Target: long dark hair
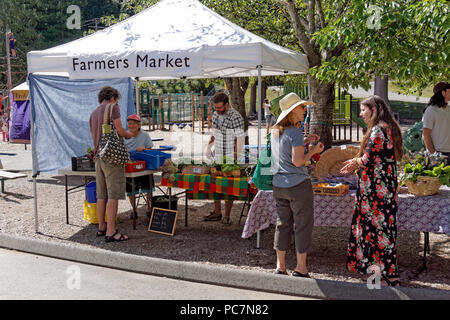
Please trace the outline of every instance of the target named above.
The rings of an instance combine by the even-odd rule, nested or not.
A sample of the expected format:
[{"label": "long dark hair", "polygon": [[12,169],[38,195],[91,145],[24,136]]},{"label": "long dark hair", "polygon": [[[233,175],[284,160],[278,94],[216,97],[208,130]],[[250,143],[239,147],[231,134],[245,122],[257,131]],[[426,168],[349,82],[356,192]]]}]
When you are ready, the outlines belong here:
[{"label": "long dark hair", "polygon": [[358,156],[360,157],[364,154],[364,150],[368,140],[370,136],[371,129],[375,126],[383,122],[387,124],[387,128],[391,128],[391,136],[395,154],[396,161],[400,161],[402,157],[402,136],[400,127],[398,123],[393,116],[386,102],[380,97],[376,95],[372,95],[361,102],[361,105],[365,105],[371,109],[372,113],[371,119],[369,121],[367,130],[360,145],[360,148]]},{"label": "long dark hair", "polygon": [[422,111],[424,114],[425,112],[425,111],[429,106],[433,105],[438,107],[441,108],[447,105],[447,102],[446,104],[443,94],[442,96],[442,91],[444,91],[448,89],[450,89],[450,85],[448,82],[446,85],[442,86],[442,90],[440,90],[433,95],[425,107]]}]

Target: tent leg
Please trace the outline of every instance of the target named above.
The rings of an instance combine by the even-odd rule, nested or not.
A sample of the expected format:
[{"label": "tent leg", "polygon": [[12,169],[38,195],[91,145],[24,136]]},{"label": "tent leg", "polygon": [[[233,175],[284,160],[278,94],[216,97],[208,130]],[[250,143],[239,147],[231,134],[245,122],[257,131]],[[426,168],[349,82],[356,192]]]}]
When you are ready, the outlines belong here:
[{"label": "tent leg", "polygon": [[35,228],[35,232],[38,233],[39,233],[38,213],[37,206],[37,188],[36,177],[33,177],[33,183],[34,201],[34,210]]},{"label": "tent leg", "polygon": [[38,170],[36,147],[35,141],[34,120],[33,87],[31,83],[30,84],[30,123],[30,131],[32,158],[32,175],[33,181],[34,203],[34,209],[35,229],[35,233],[39,233],[38,211],[37,200],[37,185],[36,178],[39,173]]},{"label": "tent leg", "polygon": [[262,100],[262,90],[261,75],[262,67],[260,64],[258,67],[257,65],[258,73],[258,134],[258,138],[257,142],[258,146],[257,150],[258,150],[257,154],[257,158],[258,160],[261,150],[261,113],[262,103],[261,98]]},{"label": "tent leg", "polygon": [[137,77],[136,76],[135,86],[136,86],[135,90],[136,106],[136,114],[139,116],[141,116],[140,95],[140,91],[138,85],[139,78]]}]

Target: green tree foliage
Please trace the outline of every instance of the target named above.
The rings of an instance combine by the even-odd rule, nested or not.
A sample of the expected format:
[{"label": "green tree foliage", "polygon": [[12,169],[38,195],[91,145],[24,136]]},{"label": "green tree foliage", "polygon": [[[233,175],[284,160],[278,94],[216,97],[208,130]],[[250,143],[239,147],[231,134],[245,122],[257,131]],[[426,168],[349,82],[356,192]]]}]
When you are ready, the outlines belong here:
[{"label": "green tree foliage", "polygon": [[[35,29],[38,23],[36,13],[32,11],[32,7],[36,0],[18,0],[14,1],[0,1],[0,57],[6,57],[6,51],[5,36],[7,31],[11,30],[13,33],[16,40],[15,48],[17,53],[17,59],[11,60],[12,67],[11,72],[24,72],[20,74],[16,73],[12,75],[12,84],[13,86],[24,80],[26,76],[26,53],[34,48],[33,44],[38,36],[38,34]],[[0,74],[0,89],[6,89],[7,78],[5,74]],[[6,72],[6,59],[0,59],[0,64],[2,64],[1,71]]]},{"label": "green tree foliage", "polygon": [[[10,0],[0,0],[0,18],[1,22],[0,27],[2,37],[0,39],[1,56],[6,55],[4,35],[6,31],[3,26],[3,21],[7,24],[9,29],[13,32],[16,40],[16,48],[18,59],[13,60],[12,64],[19,67],[12,67],[12,72],[23,72],[23,74],[13,74],[12,81],[14,86],[25,80],[26,74],[26,53],[32,50],[42,50],[80,38],[89,27],[89,21],[110,14],[118,14],[121,8],[120,4],[120,0]],[[71,14],[67,12],[67,8],[71,5],[79,5],[81,13],[81,29],[68,29],[66,23]],[[4,87],[6,83],[6,75],[0,75],[0,86]]]},{"label": "green tree foliage", "polygon": [[389,74],[391,78],[396,79],[402,88],[409,93],[422,89],[431,84],[448,79],[449,75],[449,47],[450,14],[448,2],[443,0],[413,1],[405,0],[401,1],[359,0],[352,0],[344,10],[341,15],[337,16],[331,12],[325,11],[325,26],[314,34],[313,38],[323,52],[327,52],[328,56],[312,71],[320,80],[335,82],[341,87],[356,86],[360,85],[367,88],[374,75]]},{"label": "green tree foliage", "polygon": [[155,84],[149,86],[151,94],[155,94],[176,93],[192,93],[190,92],[198,93],[202,92],[206,95],[208,92],[214,88],[214,84],[209,81],[201,79],[187,79],[183,80],[172,80],[154,81]]}]

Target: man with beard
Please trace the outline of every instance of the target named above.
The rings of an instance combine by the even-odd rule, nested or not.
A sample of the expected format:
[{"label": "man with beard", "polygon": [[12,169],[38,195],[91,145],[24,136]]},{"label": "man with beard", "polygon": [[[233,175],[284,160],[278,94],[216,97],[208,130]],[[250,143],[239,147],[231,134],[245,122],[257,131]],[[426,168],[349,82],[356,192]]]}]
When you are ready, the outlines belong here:
[{"label": "man with beard", "polygon": [[[225,156],[227,163],[232,163],[238,159],[238,155],[242,155],[245,134],[244,131],[244,121],[240,113],[232,107],[230,105],[228,95],[223,92],[217,92],[213,98],[213,102],[215,111],[212,117],[212,126],[213,134],[210,139],[208,147],[214,144],[214,156],[216,163],[222,163]],[[224,224],[230,224],[230,214],[233,203],[233,200],[229,200],[225,201],[225,213],[223,218],[221,212],[221,200],[215,200],[215,210],[205,217],[205,221],[217,221],[221,220]]]}]

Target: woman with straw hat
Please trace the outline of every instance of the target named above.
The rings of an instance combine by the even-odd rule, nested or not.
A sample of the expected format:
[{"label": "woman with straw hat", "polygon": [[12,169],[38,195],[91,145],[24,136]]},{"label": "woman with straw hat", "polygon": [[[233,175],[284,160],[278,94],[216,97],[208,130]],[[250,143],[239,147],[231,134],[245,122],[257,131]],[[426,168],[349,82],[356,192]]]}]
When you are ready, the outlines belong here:
[{"label": "woman with straw hat", "polygon": [[364,274],[373,273],[380,274],[389,286],[396,286],[400,285],[398,272],[396,243],[397,233],[397,213],[398,187],[396,162],[400,161],[402,156],[402,139],[400,127],[394,118],[385,101],[376,95],[362,101],[360,115],[368,126],[366,133],[360,145],[360,150],[358,156],[345,162],[341,172],[345,174],[350,173],[358,169],[359,182],[357,186],[356,201],[353,216],[347,258],[347,270]]},{"label": "woman with straw hat", "polygon": [[320,137],[312,133],[306,140],[300,128],[301,123],[304,119],[307,105],[313,105],[313,102],[303,101],[294,93],[290,93],[280,100],[280,107],[282,111],[276,123],[272,129],[272,136],[271,140],[272,152],[273,195],[276,201],[278,215],[274,241],[274,248],[277,254],[277,263],[276,274],[287,274],[285,262],[286,250],[290,247],[292,231],[294,228],[295,238],[295,244],[297,255],[297,265],[292,275],[302,277],[309,277],[306,261],[306,256],[311,247],[312,239],[312,231],[314,222],[313,197],[312,185],[305,164],[314,154],[319,153],[324,150],[324,145],[319,142],[310,148],[309,152],[305,153],[305,145],[312,141],[318,141]]}]

